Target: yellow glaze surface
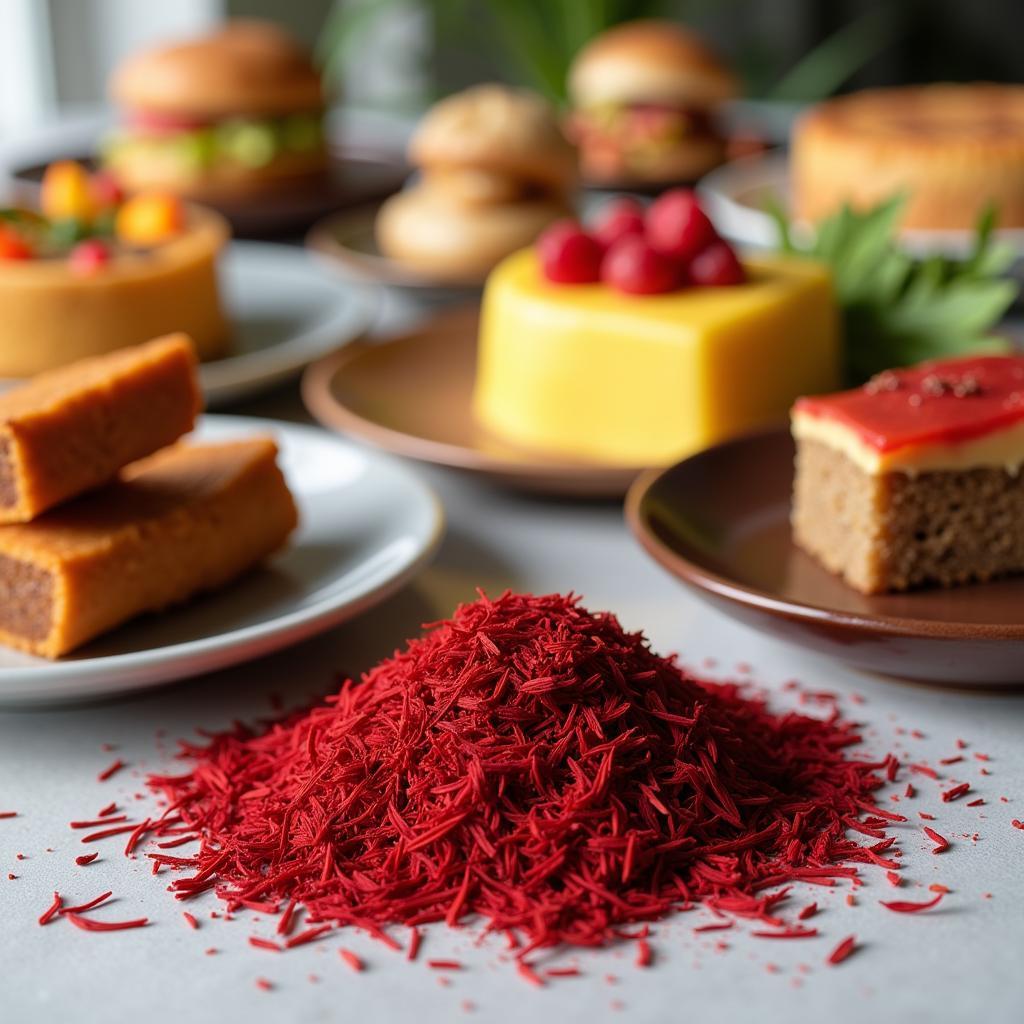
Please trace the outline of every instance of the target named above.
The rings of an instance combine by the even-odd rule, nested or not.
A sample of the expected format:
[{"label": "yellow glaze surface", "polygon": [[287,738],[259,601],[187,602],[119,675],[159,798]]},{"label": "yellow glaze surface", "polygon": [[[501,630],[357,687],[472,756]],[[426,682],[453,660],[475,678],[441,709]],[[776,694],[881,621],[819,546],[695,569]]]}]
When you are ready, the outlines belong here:
[{"label": "yellow glaze surface", "polygon": [[827,270],[812,262],[761,256],[744,261],[751,281],[739,287],[690,289],[656,296],[630,296],[601,285],[556,285],[544,280],[532,248],[510,256],[490,276],[484,296],[474,408],[484,427],[522,446],[599,462],[632,466],[664,464],[740,433],[786,419],[791,404],[799,395],[827,391],[839,385],[838,318]]}]

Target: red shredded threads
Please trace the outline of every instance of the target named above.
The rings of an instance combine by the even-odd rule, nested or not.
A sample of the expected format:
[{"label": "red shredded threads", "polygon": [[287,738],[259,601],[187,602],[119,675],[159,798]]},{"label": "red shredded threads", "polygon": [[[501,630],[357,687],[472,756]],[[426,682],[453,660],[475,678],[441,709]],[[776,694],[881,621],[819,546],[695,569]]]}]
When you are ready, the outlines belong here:
[{"label": "red shredded threads", "polygon": [[417,928],[413,927],[410,930],[410,937],[407,952],[407,958],[410,962],[416,960],[422,941],[422,934]]},{"label": "red shredded threads", "polygon": [[285,947],[289,949],[309,943],[315,940],[324,934],[332,930],[333,926],[329,924],[317,926],[309,928],[288,939],[285,943]]},{"label": "red shredded threads", "polygon": [[944,894],[940,892],[932,900],[923,902],[899,901],[880,901],[882,906],[892,911],[900,913],[914,913],[924,911],[932,908],[938,904],[942,899]]},{"label": "red shredded threads", "polygon": [[125,767],[125,763],[120,759],[116,759],[111,765],[99,773],[98,778],[100,782],[106,781],[119,771]]},{"label": "red shredded threads", "polygon": [[[520,958],[516,963],[517,974],[530,984],[536,987],[543,987],[545,983],[530,964]],[[639,964],[638,960],[638,966],[647,966],[647,964]]]},{"label": "red shredded threads", "polygon": [[1016,819],[1012,819],[1011,824],[1013,828],[1024,830],[1024,821]]},{"label": "red shredded threads", "polygon": [[85,866],[93,862],[98,856],[98,852],[94,852],[77,856],[76,856],[75,861],[78,866]]},{"label": "red shredded threads", "polygon": [[255,980],[256,987],[264,991],[269,991],[273,990],[273,984],[270,980],[263,977],[260,977]]},{"label": "red shredded threads", "polygon": [[283,952],[283,947],[274,941],[255,936],[250,936],[248,940],[250,946],[261,949],[277,952]]},{"label": "red shredded threads", "polygon": [[818,933],[817,928],[791,928],[777,931],[757,930],[751,933],[754,937],[772,939],[797,939],[817,937]]},{"label": "red shredded threads", "polygon": [[850,829],[884,843],[888,818],[873,798],[893,760],[870,762],[849,751],[861,741],[856,726],[832,711],[824,719],[791,712],[777,715],[740,685],[705,683],[651,652],[640,634],[625,632],[612,615],[587,613],[572,596],[506,595],[475,601],[322,703],[254,730],[241,724],[201,745],[184,744],[187,771],[148,780],[202,839],[196,855],[166,865],[192,868],[170,884],[179,899],[213,888],[229,904],[245,900],[299,900],[313,921],[368,928],[480,918],[488,930],[517,932],[525,942],[520,954],[560,945],[596,946],[613,940],[618,930],[701,902],[723,914],[771,923],[779,888],[793,882],[826,885],[856,877],[858,865],[880,859]]},{"label": "red shredded threads", "polygon": [[365,965],[361,958],[352,951],[346,948],[341,948],[339,952],[341,959],[353,970],[357,972],[361,972],[365,969]]},{"label": "red shredded threads", "polygon": [[923,829],[924,833],[936,844],[932,851],[934,855],[947,851],[950,845],[949,840],[932,828],[925,826]]},{"label": "red shredded threads", "polygon": [[426,964],[430,969],[439,970],[462,970],[462,964],[460,961],[449,959],[429,959]]},{"label": "red shredded threads", "polygon": [[196,917],[186,910],[182,915],[187,924],[194,930],[197,930],[200,926]]},{"label": "red shredded threads", "polygon": [[97,817],[102,818],[115,814],[118,808],[116,802],[113,801],[98,812]]},{"label": "red shredded threads", "polygon": [[112,895],[112,891],[107,891],[92,900],[77,906],[62,908],[59,912],[63,915],[68,915],[76,913],[83,913],[96,908],[105,903]]},{"label": "red shredded threads", "polygon": [[948,791],[944,791],[941,795],[943,802],[951,802],[956,800],[970,791],[971,787],[970,783],[965,782],[955,786]]},{"label": "red shredded threads", "polygon": [[651,947],[648,941],[644,937],[637,940],[636,966],[644,968],[649,967],[652,963],[653,959],[653,955]]},{"label": "red shredded threads", "polygon": [[816,902],[813,902],[803,907],[798,913],[796,917],[800,920],[806,920],[816,915],[818,911],[818,906]]},{"label": "red shredded threads", "polygon": [[53,902],[43,913],[38,919],[39,926],[45,926],[58,914],[62,907],[62,899],[58,893],[54,892]]},{"label": "red shredded threads", "polygon": [[116,931],[143,927],[148,924],[148,918],[120,921],[101,921],[81,916],[76,913],[67,912],[67,919],[75,926],[85,931],[102,932]]},{"label": "red shredded threads", "polygon": [[12,819],[18,816],[18,811],[0,811],[0,820]]},{"label": "red shredded threads", "polygon": [[829,955],[826,961],[828,965],[838,965],[849,957],[857,948],[855,936],[851,935],[841,941]]}]

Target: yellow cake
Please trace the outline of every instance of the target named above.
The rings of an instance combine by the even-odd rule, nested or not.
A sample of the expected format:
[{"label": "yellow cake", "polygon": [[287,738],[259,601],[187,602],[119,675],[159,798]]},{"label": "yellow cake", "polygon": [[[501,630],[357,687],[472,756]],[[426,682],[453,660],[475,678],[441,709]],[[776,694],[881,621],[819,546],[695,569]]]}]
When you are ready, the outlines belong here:
[{"label": "yellow cake", "polygon": [[792,142],[792,184],[795,215],[813,223],[833,213],[845,202],[865,208],[902,191],[907,197],[902,224],[907,228],[970,229],[988,203],[996,205],[1000,227],[1024,227],[1024,85],[974,84],[931,85],[866,91],[832,99],[811,109],[795,126]]},{"label": "yellow cake", "polygon": [[602,284],[560,285],[545,280],[534,249],[509,256],[490,276],[484,294],[474,406],[477,419],[490,431],[520,446],[558,455],[627,466],[664,464],[725,439],[784,419],[796,396],[835,389],[841,380],[838,317],[827,270],[810,261],[761,256],[744,261],[749,283],[727,288],[688,288],[655,295],[628,295]]}]

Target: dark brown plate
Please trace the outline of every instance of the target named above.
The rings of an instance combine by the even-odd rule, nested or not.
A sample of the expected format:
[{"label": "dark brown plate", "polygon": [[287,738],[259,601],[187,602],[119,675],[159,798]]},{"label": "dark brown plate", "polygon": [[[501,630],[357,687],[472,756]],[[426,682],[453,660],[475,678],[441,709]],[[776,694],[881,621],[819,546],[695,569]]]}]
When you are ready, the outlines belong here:
[{"label": "dark brown plate", "polygon": [[[316,184],[292,191],[283,191],[256,198],[244,196],[233,202],[228,200],[207,203],[227,218],[236,237],[261,238],[303,233],[315,222],[333,211],[381,200],[401,188],[409,169],[400,158],[391,154],[351,151],[334,159],[329,174]],[[34,204],[46,163],[14,168],[12,175],[17,200]],[[90,155],[68,156],[92,168],[96,160]]]},{"label": "dark brown plate", "polygon": [[922,682],[977,686],[1024,685],[1024,577],[951,589],[923,590],[906,594],[867,597],[852,590],[792,543],[789,520],[794,448],[788,432],[781,430],[737,440],[702,452],[666,470],[646,472],[632,487],[625,503],[628,522],[641,543],[659,563],[725,613],[756,629],[829,655],[853,667]]},{"label": "dark brown plate", "polygon": [[416,330],[385,342],[356,342],[308,368],[303,380],[303,397],[309,411],[321,424],[404,456],[481,474],[503,484],[540,493],[580,497],[621,497],[640,469],[560,460],[509,445],[480,427],[472,416],[471,399],[475,374],[478,307],[444,312]]}]

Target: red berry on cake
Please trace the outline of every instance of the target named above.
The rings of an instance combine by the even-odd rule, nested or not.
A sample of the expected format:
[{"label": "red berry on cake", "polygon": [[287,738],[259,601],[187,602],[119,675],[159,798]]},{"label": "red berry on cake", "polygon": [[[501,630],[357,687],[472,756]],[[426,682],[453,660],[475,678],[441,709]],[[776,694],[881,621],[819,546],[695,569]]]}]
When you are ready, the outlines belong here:
[{"label": "red berry on cake", "polygon": [[550,282],[571,284],[594,283],[599,280],[603,253],[602,246],[574,221],[562,220],[552,225],[543,232],[537,241],[537,249],[543,274]]},{"label": "red berry on cake", "polygon": [[700,252],[689,265],[689,275],[692,284],[699,286],[730,286],[742,284],[746,281],[746,274],[733,249],[725,241],[717,240]]},{"label": "red berry on cake", "polygon": [[687,263],[718,238],[717,234],[711,221],[701,208],[693,192],[688,189],[680,188],[668,191],[658,198],[648,209],[646,217],[646,236],[651,245],[662,254],[683,263]]},{"label": "red berry on cake", "polygon": [[111,262],[112,255],[110,249],[104,242],[98,239],[88,239],[77,244],[71,251],[68,257],[70,269],[75,273],[83,276],[87,276],[98,271]]},{"label": "red berry on cake", "polygon": [[601,280],[611,286],[629,294],[657,294],[672,291],[680,285],[680,272],[676,264],[651,246],[646,239],[638,235],[627,235],[614,243],[607,253],[601,265]]},{"label": "red berry on cake", "polygon": [[644,208],[638,201],[625,197],[611,201],[602,207],[591,233],[602,246],[606,250],[621,238],[630,235],[643,235],[645,230]]}]

